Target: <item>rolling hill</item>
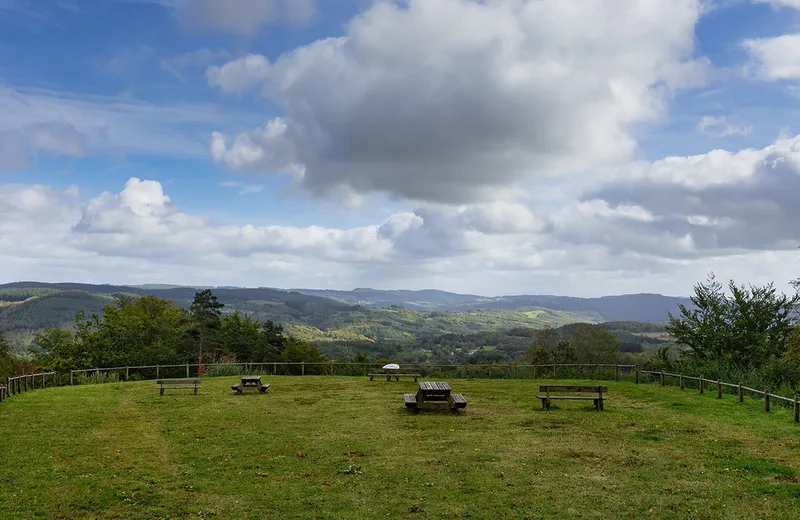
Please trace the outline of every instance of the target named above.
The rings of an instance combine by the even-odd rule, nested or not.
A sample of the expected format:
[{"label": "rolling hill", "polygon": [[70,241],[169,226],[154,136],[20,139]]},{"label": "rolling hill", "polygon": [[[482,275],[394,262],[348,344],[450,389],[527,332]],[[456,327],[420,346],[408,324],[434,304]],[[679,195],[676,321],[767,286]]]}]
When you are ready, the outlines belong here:
[{"label": "rolling hill", "polygon": [[[301,339],[319,345],[410,343],[429,340],[449,334],[467,335],[485,332],[611,321],[665,322],[668,310],[675,311],[677,304],[689,300],[658,295],[630,295],[588,299],[552,296],[516,296],[486,297],[433,290],[419,291],[384,291],[360,288],[353,291],[293,290],[258,288],[219,287],[213,289],[227,312],[239,311],[248,313],[261,320],[269,319],[284,325],[288,332]],[[72,325],[76,312],[98,313],[118,295],[141,296],[151,294],[174,301],[187,309],[199,288],[168,285],[126,286],[69,283],[16,282],[0,286],[0,330],[4,330],[19,353],[25,351],[33,339],[33,333],[47,327]]]},{"label": "rolling hill", "polygon": [[456,311],[466,311],[478,309],[517,309],[527,307],[536,307],[575,313],[588,313],[598,315],[602,321],[635,321],[651,323],[666,323],[668,312],[676,313],[680,304],[691,305],[689,298],[668,296],[647,293],[585,298],[545,295],[514,295],[490,297],[433,290],[412,291],[408,290],[389,290],[357,289],[350,291],[303,289],[292,289],[293,291],[310,295],[332,298],[342,303],[367,307],[383,307],[395,305],[421,310]]}]

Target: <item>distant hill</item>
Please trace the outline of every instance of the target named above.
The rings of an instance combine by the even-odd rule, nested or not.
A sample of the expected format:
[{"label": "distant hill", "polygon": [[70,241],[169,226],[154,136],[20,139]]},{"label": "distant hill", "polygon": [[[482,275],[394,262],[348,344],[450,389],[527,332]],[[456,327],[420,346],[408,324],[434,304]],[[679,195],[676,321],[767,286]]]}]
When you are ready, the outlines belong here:
[{"label": "distant hill", "polygon": [[543,295],[515,295],[490,297],[433,290],[412,291],[408,290],[390,290],[358,289],[347,291],[304,289],[291,289],[300,293],[331,298],[346,304],[358,305],[366,307],[385,307],[391,305],[398,305],[412,309],[448,311],[462,311],[480,309],[516,309],[528,307],[537,307],[570,312],[598,314],[602,321],[633,321],[666,324],[668,312],[677,313],[679,304],[691,305],[689,298],[673,297],[647,293],[589,298]]},{"label": "distant hill", "polygon": [[[225,312],[242,311],[262,320],[269,319],[284,325],[288,332],[301,339],[318,344],[376,344],[414,341],[446,334],[466,334],[483,331],[503,330],[522,327],[537,328],[580,322],[596,323],[603,320],[597,312],[556,310],[533,306],[523,306],[516,308],[464,308],[458,311],[423,310],[394,305],[378,308],[349,303],[339,299],[287,290],[264,288],[213,288],[214,293],[225,306]],[[6,331],[17,351],[24,352],[30,344],[36,331],[52,326],[70,327],[76,312],[98,313],[118,295],[141,296],[151,294],[174,301],[179,305],[188,308],[198,288],[175,286],[125,286],[66,283],[17,282],[0,286],[0,330]]]}]

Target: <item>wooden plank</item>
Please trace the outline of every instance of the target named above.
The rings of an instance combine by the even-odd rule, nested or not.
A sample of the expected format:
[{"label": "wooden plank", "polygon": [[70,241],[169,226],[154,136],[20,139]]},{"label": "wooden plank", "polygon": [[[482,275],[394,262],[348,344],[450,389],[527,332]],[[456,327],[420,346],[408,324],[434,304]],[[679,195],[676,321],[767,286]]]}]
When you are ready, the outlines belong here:
[{"label": "wooden plank", "polygon": [[[551,395],[549,396],[535,396],[539,399],[548,399],[553,400],[557,399],[572,400],[596,400],[599,398],[596,396],[567,396]],[[607,399],[606,397],[603,397],[603,401]]]},{"label": "wooden plank", "polygon": [[569,385],[542,385],[538,388],[540,392],[556,392],[560,391],[567,392],[608,392],[608,386],[598,386],[576,385],[573,386]]}]

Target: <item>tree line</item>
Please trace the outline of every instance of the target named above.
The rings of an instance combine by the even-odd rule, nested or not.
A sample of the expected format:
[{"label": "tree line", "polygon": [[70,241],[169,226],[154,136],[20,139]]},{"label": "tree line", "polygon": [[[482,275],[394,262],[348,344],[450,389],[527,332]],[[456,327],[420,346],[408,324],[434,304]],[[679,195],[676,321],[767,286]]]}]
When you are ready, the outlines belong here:
[{"label": "tree line", "polygon": [[712,272],[706,280],[695,285],[691,301],[693,306],[680,305],[678,315],[669,314],[666,329],[676,340],[680,348],[673,351],[667,347],[662,348],[648,363],[650,368],[712,378],[792,394],[798,391],[800,384],[800,325],[798,321],[798,306],[800,302],[800,281],[791,282],[796,294],[789,295],[777,291],[773,283],[762,286],[739,286],[731,279],[726,290]]},{"label": "tree line", "polygon": [[224,304],[219,301],[209,288],[196,293],[189,309],[182,308],[170,300],[150,295],[141,297],[119,296],[114,303],[106,305],[101,316],[94,312],[88,319],[83,312],[77,312],[72,330],[56,327],[47,328],[36,334],[32,351],[36,362],[45,369],[63,372],[75,369],[99,367],[157,365],[195,363],[201,366],[210,363],[240,362],[320,362],[327,359],[318,349],[285,333],[282,326],[269,320],[261,322],[236,311],[230,314],[223,314]]}]

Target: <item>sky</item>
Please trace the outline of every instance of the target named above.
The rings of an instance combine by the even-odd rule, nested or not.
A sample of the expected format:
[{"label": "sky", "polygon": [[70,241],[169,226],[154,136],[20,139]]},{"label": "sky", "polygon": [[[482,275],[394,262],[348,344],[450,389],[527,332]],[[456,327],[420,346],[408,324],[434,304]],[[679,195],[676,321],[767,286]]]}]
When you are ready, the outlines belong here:
[{"label": "sky", "polygon": [[436,289],[485,295],[546,294],[585,296],[649,292],[684,296],[710,273],[738,284],[774,284],[784,291],[800,271],[800,0],[0,0],[0,283],[24,280],[127,284],[162,283],[194,285],[342,289]]}]

